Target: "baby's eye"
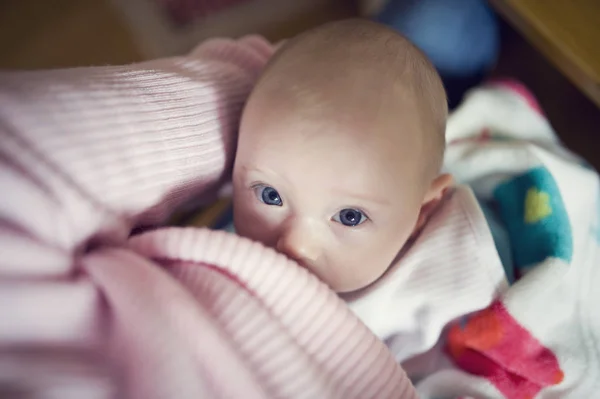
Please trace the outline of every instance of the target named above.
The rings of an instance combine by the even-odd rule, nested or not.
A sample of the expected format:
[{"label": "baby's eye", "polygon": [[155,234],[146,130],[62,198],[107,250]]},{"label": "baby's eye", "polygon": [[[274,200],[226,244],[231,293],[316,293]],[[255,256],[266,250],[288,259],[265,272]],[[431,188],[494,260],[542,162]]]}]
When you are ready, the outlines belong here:
[{"label": "baby's eye", "polygon": [[346,226],[353,227],[363,223],[369,218],[357,209],[348,208],[342,210],[333,217],[333,220]]},{"label": "baby's eye", "polygon": [[254,187],[254,192],[257,198],[262,202],[268,205],[282,206],[283,202],[278,192],[273,188],[269,186],[261,185],[257,185],[259,186]]}]

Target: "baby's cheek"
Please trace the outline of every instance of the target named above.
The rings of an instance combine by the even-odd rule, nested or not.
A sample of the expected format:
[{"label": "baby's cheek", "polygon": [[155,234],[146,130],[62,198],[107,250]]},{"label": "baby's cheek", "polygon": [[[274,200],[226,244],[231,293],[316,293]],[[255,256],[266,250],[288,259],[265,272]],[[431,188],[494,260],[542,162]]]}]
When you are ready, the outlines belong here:
[{"label": "baby's cheek", "polygon": [[351,243],[345,242],[327,250],[328,266],[328,270],[334,283],[332,285],[337,292],[349,292],[358,290],[367,286],[376,280],[382,275],[386,268],[381,262],[381,257],[370,243],[364,241],[361,243]]},{"label": "baby's cheek", "polygon": [[404,241],[401,236],[405,234],[403,233],[388,231],[379,231],[363,236],[361,244],[347,245],[345,250],[341,251],[339,257],[340,261],[339,264],[345,265],[347,275],[348,285],[352,285],[354,290],[363,288],[378,280],[386,272],[401,249]]},{"label": "baby's cheek", "polygon": [[234,206],[234,223],[236,231],[239,235],[258,241],[268,246],[275,246],[277,242],[277,222],[263,210],[258,207],[253,204],[244,204]]}]

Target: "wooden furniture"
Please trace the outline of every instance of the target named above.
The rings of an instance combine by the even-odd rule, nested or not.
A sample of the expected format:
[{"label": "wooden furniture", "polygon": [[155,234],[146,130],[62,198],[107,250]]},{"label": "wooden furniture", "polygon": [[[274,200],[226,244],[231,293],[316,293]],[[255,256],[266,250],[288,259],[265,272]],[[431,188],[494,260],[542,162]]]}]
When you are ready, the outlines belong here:
[{"label": "wooden furniture", "polygon": [[335,19],[356,15],[356,7],[353,0],[250,0],[238,2],[191,22],[184,26],[177,26],[169,15],[159,5],[158,0],[110,0],[115,9],[120,11],[140,48],[145,58],[154,58],[185,53],[207,38],[214,37],[237,37],[251,33],[261,34],[272,41],[277,41],[294,35],[310,27]]},{"label": "wooden furniture", "polygon": [[[600,0],[489,0],[495,9],[572,82],[600,108]],[[528,62],[525,58],[522,62]]]},{"label": "wooden furniture", "polygon": [[28,0],[0,0],[0,68],[28,69],[51,68],[130,63],[142,59],[142,54],[138,50],[126,25],[122,23],[118,15],[110,6],[107,0],[54,0],[50,1]]}]

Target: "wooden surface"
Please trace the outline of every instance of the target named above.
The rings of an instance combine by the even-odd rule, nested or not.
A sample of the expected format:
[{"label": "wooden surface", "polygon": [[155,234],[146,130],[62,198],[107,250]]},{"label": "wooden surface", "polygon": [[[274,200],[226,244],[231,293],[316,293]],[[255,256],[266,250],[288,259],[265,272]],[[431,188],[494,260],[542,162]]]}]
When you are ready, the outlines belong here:
[{"label": "wooden surface", "polygon": [[189,25],[177,28],[161,8],[156,7],[151,0],[110,0],[136,36],[137,42],[146,57],[153,58],[187,53],[199,43],[211,37],[238,37],[248,34],[260,34],[273,41],[287,38],[315,25],[332,20],[356,15],[357,7],[354,0],[251,0],[221,10],[204,18],[199,19]]},{"label": "wooden surface", "polygon": [[107,0],[0,0],[0,68],[33,69],[129,63],[141,59],[140,54],[127,27],[109,5]]},{"label": "wooden surface", "polygon": [[[121,3],[133,3],[133,0],[0,0],[0,68],[28,69],[51,68],[130,63],[147,57],[140,45],[144,40],[136,36],[137,30],[130,26],[128,21],[115,5]],[[274,41],[294,35],[307,28],[334,19],[344,18],[356,15],[356,5],[354,0],[314,0],[318,6],[305,8],[303,12],[290,15],[280,21],[266,24],[259,33]],[[234,31],[232,25],[236,25],[236,19],[221,18],[217,22],[222,25],[223,32]],[[176,46],[162,52],[181,54],[201,40],[197,39],[182,50]],[[143,15],[139,17],[149,25],[150,40],[159,40],[162,31],[153,32],[150,21],[144,20]],[[257,33],[253,30],[236,32],[235,37],[239,34]],[[266,15],[268,20],[268,11],[257,10]],[[207,25],[209,21],[203,21],[198,24]],[[145,4],[148,0],[138,0]]]},{"label": "wooden surface", "polygon": [[[600,0],[489,0],[498,12],[502,15],[584,93],[600,108]],[[528,62],[525,58],[522,62]]]}]

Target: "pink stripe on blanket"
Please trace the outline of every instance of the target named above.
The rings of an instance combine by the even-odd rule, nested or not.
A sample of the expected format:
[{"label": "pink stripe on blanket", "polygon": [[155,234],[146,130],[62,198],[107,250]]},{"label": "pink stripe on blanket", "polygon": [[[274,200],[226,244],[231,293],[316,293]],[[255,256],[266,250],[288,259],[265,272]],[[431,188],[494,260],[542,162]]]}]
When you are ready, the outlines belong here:
[{"label": "pink stripe on blanket", "polygon": [[513,92],[518,95],[525,100],[530,107],[540,115],[544,116],[543,110],[535,96],[525,85],[518,81],[513,79],[506,78],[504,79],[495,79],[490,81],[490,85],[504,88],[509,90]]},{"label": "pink stripe on blanket", "polygon": [[516,321],[500,301],[496,301],[487,308],[452,325],[449,331],[447,346],[448,352],[456,364],[466,371],[486,378],[508,399],[531,399],[543,388],[561,383],[564,376],[556,355]]}]

